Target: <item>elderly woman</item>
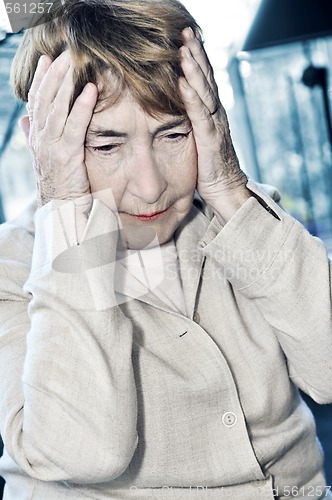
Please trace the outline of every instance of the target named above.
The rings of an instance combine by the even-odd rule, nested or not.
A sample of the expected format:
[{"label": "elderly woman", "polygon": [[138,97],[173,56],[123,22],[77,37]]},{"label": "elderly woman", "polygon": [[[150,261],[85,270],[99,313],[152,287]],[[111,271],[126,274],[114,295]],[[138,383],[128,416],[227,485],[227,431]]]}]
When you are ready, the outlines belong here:
[{"label": "elderly woman", "polygon": [[28,102],[29,115],[20,123],[28,138],[37,182],[37,205],[33,224],[28,215],[0,228],[0,356],[1,432],[5,446],[0,472],[6,479],[5,500],[111,499],[224,499],[322,498],[329,495],[322,470],[322,455],[312,415],[299,395],[298,386],[321,404],[332,400],[332,332],[329,264],[324,247],[241,171],[231,140],[227,121],[195,20],[177,0],[82,0],[66,2],[57,17],[26,32],[13,64],[13,83],[17,95]]}]

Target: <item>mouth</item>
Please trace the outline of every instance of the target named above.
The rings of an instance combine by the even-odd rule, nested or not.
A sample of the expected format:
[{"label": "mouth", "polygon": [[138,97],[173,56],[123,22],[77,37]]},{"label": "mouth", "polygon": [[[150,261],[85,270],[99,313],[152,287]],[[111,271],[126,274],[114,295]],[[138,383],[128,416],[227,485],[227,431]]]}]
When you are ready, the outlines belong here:
[{"label": "mouth", "polygon": [[157,212],[153,212],[148,214],[129,214],[130,216],[145,222],[147,222],[155,220],[161,217],[166,213],[168,209],[165,209],[167,210]]}]

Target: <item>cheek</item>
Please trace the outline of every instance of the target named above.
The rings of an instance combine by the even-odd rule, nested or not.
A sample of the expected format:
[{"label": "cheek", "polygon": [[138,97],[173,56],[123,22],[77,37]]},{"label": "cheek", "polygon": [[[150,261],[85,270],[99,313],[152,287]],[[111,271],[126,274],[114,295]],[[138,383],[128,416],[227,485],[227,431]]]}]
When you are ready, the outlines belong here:
[{"label": "cheek", "polygon": [[194,140],[190,138],[186,144],[177,144],[159,151],[158,158],[158,162],[169,184],[178,190],[183,190],[184,186],[188,191],[190,188],[194,189],[196,185],[198,166],[197,152]]},{"label": "cheek", "polygon": [[196,146],[194,142],[193,143],[188,154],[188,167],[191,171],[196,180],[197,177],[198,171],[198,158]]},{"label": "cheek", "polygon": [[196,146],[193,140],[187,149],[186,147],[178,157],[176,172],[177,172],[177,177],[179,184],[181,183],[183,187],[188,191],[194,190],[196,186],[198,169],[198,160]]},{"label": "cheek", "polygon": [[100,199],[105,204],[111,208],[119,207],[124,192],[126,187],[126,183],[119,169],[109,169],[105,168],[104,161],[102,165],[92,154],[88,153],[87,152],[85,162],[91,191],[96,199]]}]

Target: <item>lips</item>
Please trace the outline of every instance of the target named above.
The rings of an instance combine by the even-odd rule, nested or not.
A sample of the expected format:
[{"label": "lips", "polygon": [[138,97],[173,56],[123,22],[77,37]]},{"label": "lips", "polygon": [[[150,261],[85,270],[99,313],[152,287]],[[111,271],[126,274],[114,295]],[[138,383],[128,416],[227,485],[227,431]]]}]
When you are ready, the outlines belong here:
[{"label": "lips", "polygon": [[165,209],[167,210],[156,212],[152,212],[148,214],[128,214],[131,215],[133,217],[142,221],[152,221],[157,219],[165,214],[168,209]]}]

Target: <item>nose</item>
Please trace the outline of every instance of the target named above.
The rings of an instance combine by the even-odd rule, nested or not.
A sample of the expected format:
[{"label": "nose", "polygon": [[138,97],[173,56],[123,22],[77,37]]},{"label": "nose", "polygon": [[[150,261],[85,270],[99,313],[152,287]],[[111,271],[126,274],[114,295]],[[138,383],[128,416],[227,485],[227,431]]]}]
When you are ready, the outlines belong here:
[{"label": "nose", "polygon": [[130,177],[127,188],[133,196],[140,198],[144,202],[148,204],[153,204],[157,202],[167,186],[167,182],[162,173],[159,163],[155,157],[155,152],[146,148],[139,151],[134,155],[132,168],[130,170]]}]

